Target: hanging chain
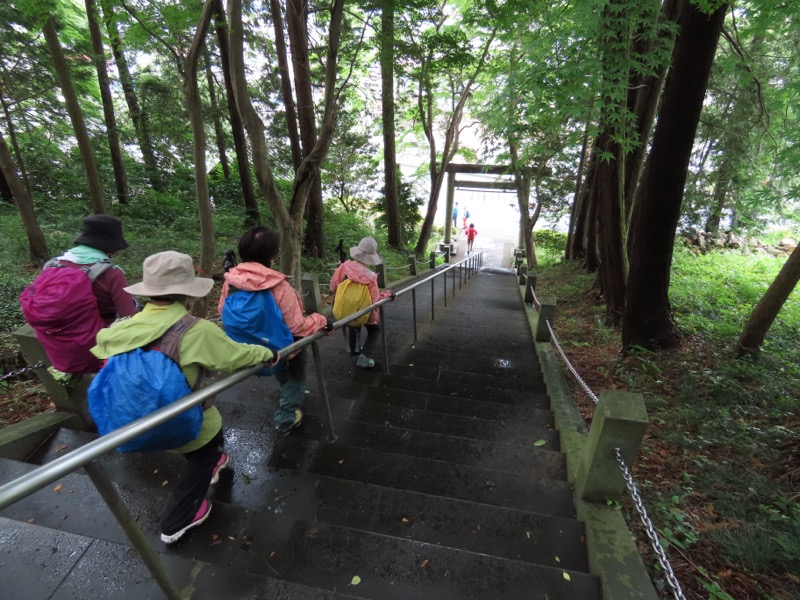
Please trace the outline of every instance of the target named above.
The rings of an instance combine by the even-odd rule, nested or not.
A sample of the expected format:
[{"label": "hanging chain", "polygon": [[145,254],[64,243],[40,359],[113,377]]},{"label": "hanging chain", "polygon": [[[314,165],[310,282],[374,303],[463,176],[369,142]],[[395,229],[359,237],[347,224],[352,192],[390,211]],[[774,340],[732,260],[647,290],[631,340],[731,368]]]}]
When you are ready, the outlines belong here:
[{"label": "hanging chain", "polygon": [[686,600],[679,582],[659,541],[658,536],[645,508],[636,483],[625,462],[620,449],[615,447],[615,455],[626,483],[651,543],[651,545],[665,574],[668,583],[676,600]]},{"label": "hanging chain", "polygon": [[0,381],[5,381],[17,377],[45,366],[44,362],[40,361],[31,366],[23,367],[0,376]]},{"label": "hanging chain", "polygon": [[599,403],[597,397],[578,373],[569,360],[559,343],[556,335],[551,325],[549,320],[545,320],[546,324],[551,336],[551,341],[558,351],[564,363],[573,375],[578,383],[595,404]]}]

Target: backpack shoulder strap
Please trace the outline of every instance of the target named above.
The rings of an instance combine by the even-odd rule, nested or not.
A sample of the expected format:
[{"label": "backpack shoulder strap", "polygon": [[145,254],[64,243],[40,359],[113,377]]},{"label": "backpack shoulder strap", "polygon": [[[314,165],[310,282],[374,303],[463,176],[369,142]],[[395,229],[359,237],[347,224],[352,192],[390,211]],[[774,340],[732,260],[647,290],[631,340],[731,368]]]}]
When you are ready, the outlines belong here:
[{"label": "backpack shoulder strap", "polygon": [[113,267],[112,261],[108,259],[105,259],[93,264],[87,268],[82,269],[87,275],[92,282],[96,281],[104,272]]},{"label": "backpack shoulder strap", "polygon": [[180,365],[180,346],[182,338],[186,331],[194,325],[199,319],[189,314],[186,314],[168,329],[159,340],[157,340],[151,345],[158,346],[159,350]]}]

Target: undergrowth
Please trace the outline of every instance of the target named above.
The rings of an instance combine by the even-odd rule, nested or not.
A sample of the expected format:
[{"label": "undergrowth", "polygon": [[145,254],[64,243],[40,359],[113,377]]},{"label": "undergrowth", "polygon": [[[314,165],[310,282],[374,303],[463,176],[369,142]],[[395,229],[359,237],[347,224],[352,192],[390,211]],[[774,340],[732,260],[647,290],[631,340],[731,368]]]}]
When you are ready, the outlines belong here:
[{"label": "undergrowth", "polygon": [[[731,350],[752,308],[775,277],[785,259],[733,251],[695,255],[676,248],[671,278],[670,301],[684,340],[681,349],[662,353],[640,352],[622,358],[619,331],[603,326],[603,306],[590,291],[595,278],[576,265],[562,262],[539,268],[537,293],[557,296],[558,310],[554,328],[567,355],[597,395],[603,389],[621,389],[643,394],[651,422],[634,472],[652,518],[688,598],[736,598],[787,599],[800,597],[800,450],[800,349],[796,337],[800,327],[800,291],[794,291],[770,330],[764,348],[757,358],[736,359]],[[591,420],[592,403],[574,386],[583,414]],[[634,530],[642,530],[637,514],[631,512],[629,522]],[[648,552],[644,531],[637,531],[641,549]],[[654,580],[663,582],[663,574],[654,566]]]}]

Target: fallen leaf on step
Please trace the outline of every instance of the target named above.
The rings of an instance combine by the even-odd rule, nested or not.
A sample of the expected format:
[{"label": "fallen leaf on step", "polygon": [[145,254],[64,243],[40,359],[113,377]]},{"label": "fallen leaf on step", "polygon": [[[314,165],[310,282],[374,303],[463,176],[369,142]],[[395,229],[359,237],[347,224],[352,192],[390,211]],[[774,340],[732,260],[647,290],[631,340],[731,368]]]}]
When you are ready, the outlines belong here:
[{"label": "fallen leaf on step", "polygon": [[217,534],[212,534],[211,536],[213,541],[217,541],[219,539],[219,535]]},{"label": "fallen leaf on step", "polygon": [[421,563],[420,568],[424,568],[429,564],[429,560],[427,559],[426,559]]},{"label": "fallen leaf on step", "polygon": [[68,448],[69,447],[65,444],[60,444],[56,446],[55,451],[57,453],[59,453]]},{"label": "fallen leaf on step", "polygon": [[409,521],[410,520],[404,517],[402,519],[403,524],[404,523],[408,523]]},{"label": "fallen leaf on step", "polygon": [[340,465],[344,463],[344,459],[339,459],[338,464],[340,464]]},{"label": "fallen leaf on step", "polygon": [[538,439],[540,440],[535,441],[533,445],[536,447],[540,447],[546,445],[547,441],[542,439]]},{"label": "fallen leaf on step", "polygon": [[167,486],[169,482],[168,480],[164,480],[163,482],[162,480],[162,487],[163,487]]},{"label": "fallen leaf on step", "polygon": [[570,576],[567,572],[563,572],[563,578],[568,581],[571,581],[571,577]]},{"label": "fallen leaf on step", "polygon": [[63,483],[59,483],[54,487],[53,491],[57,493],[61,491],[63,487]]},{"label": "fallen leaf on step", "polygon": [[353,576],[352,581],[351,579],[350,585],[359,585],[361,581],[361,579],[360,577],[356,575],[357,576]]}]

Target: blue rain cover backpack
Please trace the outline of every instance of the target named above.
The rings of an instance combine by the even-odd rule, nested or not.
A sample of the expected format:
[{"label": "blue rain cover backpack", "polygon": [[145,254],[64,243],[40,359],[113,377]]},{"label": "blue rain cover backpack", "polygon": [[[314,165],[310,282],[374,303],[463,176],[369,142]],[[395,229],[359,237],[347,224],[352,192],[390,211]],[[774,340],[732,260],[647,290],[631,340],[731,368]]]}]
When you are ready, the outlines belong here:
[{"label": "blue rain cover backpack", "polygon": [[[192,390],[179,366],[179,349],[182,336],[198,319],[187,314],[172,326],[162,337],[143,348],[139,348],[110,357],[88,387],[88,407],[100,435],[104,435],[190,394]],[[203,407],[198,405],[117,448],[117,452],[147,452],[165,450],[179,447],[197,438],[203,421]],[[196,384],[203,380],[201,373]]]},{"label": "blue rain cover backpack", "polygon": [[[236,342],[263,345],[275,352],[293,343],[294,339],[291,332],[283,319],[283,315],[275,300],[271,290],[245,291],[229,286],[230,293],[224,303],[221,316],[225,333]],[[271,376],[286,360],[282,358],[277,365],[260,370],[258,376]]]}]

